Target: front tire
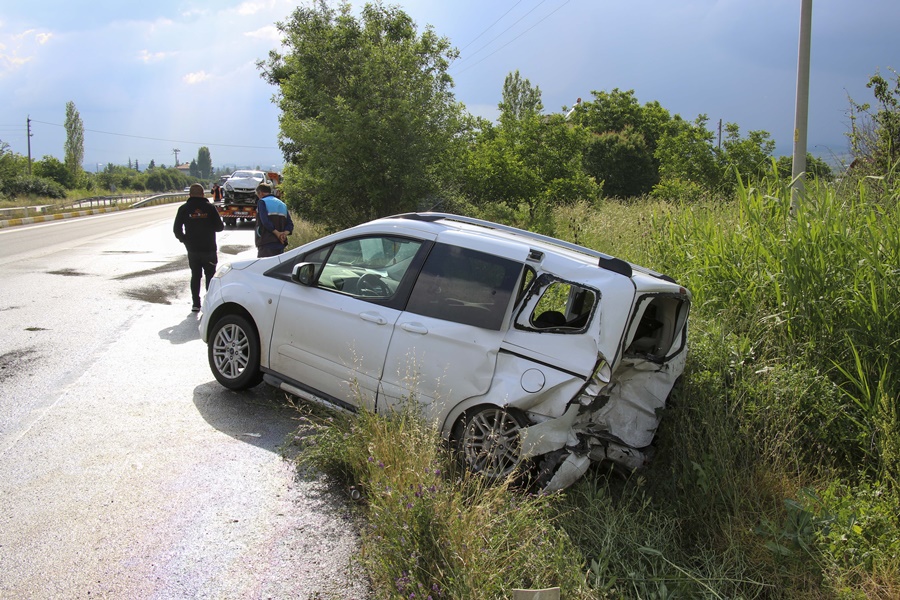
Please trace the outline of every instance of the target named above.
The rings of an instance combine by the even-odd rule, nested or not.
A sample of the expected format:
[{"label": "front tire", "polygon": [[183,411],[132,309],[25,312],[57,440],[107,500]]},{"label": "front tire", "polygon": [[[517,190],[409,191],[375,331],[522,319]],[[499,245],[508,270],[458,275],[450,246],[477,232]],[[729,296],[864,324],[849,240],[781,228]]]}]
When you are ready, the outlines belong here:
[{"label": "front tire", "polygon": [[208,359],[210,367],[217,381],[226,388],[234,390],[244,390],[259,384],[262,380],[262,374],[260,370],[260,342],[255,328],[245,317],[235,314],[225,316],[217,321],[212,329],[208,346]]},{"label": "front tire", "polygon": [[520,430],[528,425],[527,418],[520,412],[514,409],[506,409],[496,406],[483,406],[468,411],[458,425],[456,440],[458,449],[466,467],[470,470],[493,480],[497,480],[507,477],[516,470],[521,462],[519,436]]}]

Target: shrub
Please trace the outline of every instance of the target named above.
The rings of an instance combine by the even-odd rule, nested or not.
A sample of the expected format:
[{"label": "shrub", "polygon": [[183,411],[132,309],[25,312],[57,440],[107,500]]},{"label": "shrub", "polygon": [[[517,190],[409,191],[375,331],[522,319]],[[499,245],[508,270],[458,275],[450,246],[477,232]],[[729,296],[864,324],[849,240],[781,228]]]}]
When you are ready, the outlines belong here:
[{"label": "shrub", "polygon": [[900,516],[896,508],[900,503],[896,488],[865,482],[853,486],[840,481],[832,481],[819,493],[808,492],[802,495],[802,506],[813,517],[818,533],[818,550],[831,587],[843,597],[894,598],[900,597]]},{"label": "shrub", "polygon": [[650,194],[654,198],[678,202],[695,202],[708,196],[702,186],[695,182],[677,178],[665,178],[654,186]]},{"label": "shrub", "polygon": [[2,182],[3,187],[1,192],[10,197],[31,196],[49,198],[61,199],[66,197],[66,191],[64,187],[58,183],[48,178],[31,176],[18,176]]}]

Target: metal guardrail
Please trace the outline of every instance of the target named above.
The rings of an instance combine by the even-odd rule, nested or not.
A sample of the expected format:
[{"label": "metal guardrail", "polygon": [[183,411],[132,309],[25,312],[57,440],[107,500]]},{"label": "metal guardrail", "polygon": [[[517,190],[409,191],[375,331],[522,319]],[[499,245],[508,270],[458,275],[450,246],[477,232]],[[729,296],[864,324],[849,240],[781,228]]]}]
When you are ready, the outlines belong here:
[{"label": "metal guardrail", "polygon": [[4,208],[0,209],[0,228],[28,223],[32,223],[67,218],[75,216],[83,216],[95,213],[128,208],[137,208],[150,205],[163,204],[188,198],[188,192],[181,191],[150,195],[142,194],[134,194],[114,196],[102,196],[82,199],[66,206],[52,205],[38,205],[23,207]]},{"label": "metal guardrail", "polygon": [[89,197],[63,205],[48,204],[6,208],[0,208],[0,218],[24,218],[51,213],[79,210],[89,208],[118,206],[124,204],[134,207],[142,206],[160,199],[169,199],[189,196],[187,192],[171,192],[167,193],[149,195],[145,193],[139,193],[123,195],[113,195]]},{"label": "metal guardrail", "polygon": [[144,198],[148,194],[137,193],[132,194],[112,195],[97,196],[86,198],[76,201],[64,208],[80,209],[86,207],[92,208],[96,206],[112,206],[120,204],[131,203],[137,199]]},{"label": "metal guardrail", "polygon": [[54,208],[54,205],[38,205],[32,206],[6,208],[0,208],[0,218],[7,218],[23,216],[27,217],[35,215],[39,215],[45,213],[47,209]]},{"label": "metal guardrail", "polygon": [[182,198],[187,198],[190,193],[181,191],[183,192],[175,192],[159,194],[147,197],[132,204],[131,208],[138,208],[149,205],[161,204],[173,201],[173,199]]}]

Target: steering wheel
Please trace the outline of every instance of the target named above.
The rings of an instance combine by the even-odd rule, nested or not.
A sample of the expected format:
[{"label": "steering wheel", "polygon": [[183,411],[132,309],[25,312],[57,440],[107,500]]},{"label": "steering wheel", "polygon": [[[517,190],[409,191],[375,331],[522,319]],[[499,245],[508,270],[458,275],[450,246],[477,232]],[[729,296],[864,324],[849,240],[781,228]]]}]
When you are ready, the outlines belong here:
[{"label": "steering wheel", "polygon": [[372,273],[368,273],[359,278],[357,284],[359,295],[371,297],[386,297],[391,295],[390,290],[381,279],[379,275]]}]

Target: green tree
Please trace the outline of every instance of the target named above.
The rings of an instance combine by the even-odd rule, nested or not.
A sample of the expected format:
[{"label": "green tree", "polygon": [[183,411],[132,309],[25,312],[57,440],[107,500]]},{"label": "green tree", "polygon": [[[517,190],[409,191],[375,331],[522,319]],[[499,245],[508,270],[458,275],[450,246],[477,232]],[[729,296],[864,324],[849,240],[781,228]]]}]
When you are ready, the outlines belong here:
[{"label": "green tree", "polygon": [[191,177],[196,179],[201,178],[201,171],[196,160],[192,159],[189,165],[189,173]]},{"label": "green tree", "polygon": [[501,112],[500,120],[512,118],[517,120],[533,114],[539,114],[543,109],[540,87],[532,86],[528,79],[522,79],[518,70],[507,75],[504,82],[501,101],[498,106]]},{"label": "green tree", "polygon": [[39,161],[35,161],[33,168],[34,175],[52,180],[56,182],[60,185],[68,189],[72,189],[74,185],[72,178],[72,174],[68,166],[52,156],[46,155]]},{"label": "green tree", "polygon": [[18,175],[17,169],[16,158],[13,152],[11,152],[9,144],[0,140],[0,190],[3,186],[3,182],[8,181]]},{"label": "green tree", "polygon": [[851,99],[851,130],[848,134],[855,167],[866,173],[890,174],[900,159],[900,74],[891,69],[894,78],[893,82],[877,73],[871,77],[866,86],[872,90],[879,107],[875,109],[868,103],[858,104]]},{"label": "green tree", "polygon": [[583,153],[589,133],[579,126],[572,126],[559,114],[547,116],[530,113],[517,120],[510,118],[504,119],[499,127],[485,126],[468,151],[463,179],[464,191],[475,205],[486,206],[500,202],[512,208],[524,207],[527,211],[531,227],[550,233],[553,227],[549,222],[550,208],[580,200],[592,201],[598,198],[602,188],[582,169]]},{"label": "green tree", "polygon": [[199,177],[203,179],[211,179],[213,171],[210,152],[208,147],[203,146],[198,149],[198,155],[196,161],[199,171]]},{"label": "green tree", "polygon": [[180,190],[191,182],[189,178],[175,168],[165,168],[161,166],[152,170],[148,170],[142,177],[144,187],[149,190],[157,192],[162,192],[176,190]]},{"label": "green tree", "polygon": [[584,155],[584,167],[586,171],[603,183],[604,192],[608,196],[622,198],[635,197],[647,193],[658,180],[658,169],[653,155],[649,150],[645,137],[631,125],[627,125],[621,130],[593,134]]},{"label": "green tree", "polygon": [[649,102],[641,107],[632,90],[622,91],[616,88],[610,92],[592,91],[594,100],[582,103],[573,111],[570,121],[582,125],[594,134],[585,155],[585,169],[597,182],[603,182],[604,193],[609,196],[620,197],[638,196],[649,192],[659,180],[659,164],[656,155],[657,146],[671,119],[670,113],[657,102]]},{"label": "green tree", "polygon": [[289,183],[291,206],[311,219],[340,227],[399,212],[414,210],[441,189],[445,171],[441,165],[461,139],[461,107],[456,103],[450,90],[453,83],[446,70],[456,53],[445,38],[438,37],[429,26],[419,35],[411,18],[399,8],[367,3],[357,19],[346,2],[335,11],[323,0],[318,0],[308,7],[297,7],[287,22],[277,23],[285,39],[285,52],[271,51],[267,61],[258,63],[266,80],[280,89],[276,99],[280,109],[280,145],[287,161],[296,167],[286,171],[296,180]]},{"label": "green tree", "polygon": [[[532,222],[539,213],[549,215],[549,207],[584,199],[589,201],[598,198],[600,189],[581,167],[584,149],[589,135],[581,126],[569,124],[561,114],[542,115],[541,91],[517,72],[507,75],[502,92],[500,124],[496,127],[487,122],[481,122],[464,158],[466,166],[462,174],[463,190],[475,205],[502,203],[514,208],[524,206]],[[540,229],[541,223],[531,223]]]},{"label": "green tree", "polygon": [[706,191],[715,191],[721,183],[721,172],[713,146],[714,134],[706,128],[707,115],[699,115],[693,123],[686,121],[677,115],[666,126],[665,132],[660,139],[654,156],[659,162],[660,183],[689,182]]},{"label": "green tree", "polygon": [[82,121],[73,101],[69,101],[66,105],[66,115],[64,125],[66,132],[66,139],[64,147],[65,153],[65,164],[72,176],[71,179],[72,184],[78,181],[82,168],[82,164],[84,156],[84,129]]},{"label": "green tree", "polygon": [[771,158],[776,144],[770,137],[770,133],[760,130],[749,131],[746,138],[741,137],[738,124],[728,122],[725,126],[726,137],[718,154],[721,173],[721,181],[726,190],[733,190],[736,183],[735,178],[729,175],[738,174],[745,180],[756,181],[771,168]]},{"label": "green tree", "polygon": [[[829,164],[807,152],[806,161],[806,171],[811,175],[819,179],[827,181],[832,181],[834,177],[833,171]],[[782,178],[791,179],[793,172],[793,158],[789,154],[778,158],[776,162],[776,166],[779,174]]]}]

